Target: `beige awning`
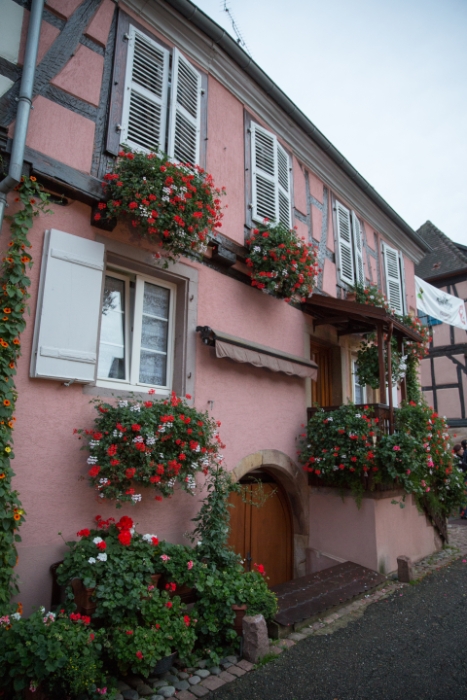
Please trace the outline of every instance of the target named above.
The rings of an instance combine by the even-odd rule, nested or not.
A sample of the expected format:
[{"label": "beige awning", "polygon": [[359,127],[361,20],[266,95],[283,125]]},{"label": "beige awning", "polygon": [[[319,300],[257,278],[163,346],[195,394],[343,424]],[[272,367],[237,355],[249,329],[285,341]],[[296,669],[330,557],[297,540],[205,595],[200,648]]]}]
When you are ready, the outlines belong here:
[{"label": "beige awning", "polygon": [[296,376],[316,380],[318,368],[315,362],[274,349],[206,327],[198,327],[197,330],[201,332],[202,339],[204,343],[215,347],[217,358],[228,358],[240,363],[247,363],[257,367],[266,368],[275,372],[282,372],[289,376]]}]

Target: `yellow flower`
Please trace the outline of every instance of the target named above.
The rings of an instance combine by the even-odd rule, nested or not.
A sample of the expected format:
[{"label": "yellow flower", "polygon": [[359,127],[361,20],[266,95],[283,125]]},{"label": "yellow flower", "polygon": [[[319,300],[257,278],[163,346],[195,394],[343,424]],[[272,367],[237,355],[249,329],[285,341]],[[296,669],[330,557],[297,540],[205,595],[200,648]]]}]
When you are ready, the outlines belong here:
[{"label": "yellow flower", "polygon": [[11,451],[11,447],[7,446],[6,448],[5,446],[5,452],[10,453]]}]

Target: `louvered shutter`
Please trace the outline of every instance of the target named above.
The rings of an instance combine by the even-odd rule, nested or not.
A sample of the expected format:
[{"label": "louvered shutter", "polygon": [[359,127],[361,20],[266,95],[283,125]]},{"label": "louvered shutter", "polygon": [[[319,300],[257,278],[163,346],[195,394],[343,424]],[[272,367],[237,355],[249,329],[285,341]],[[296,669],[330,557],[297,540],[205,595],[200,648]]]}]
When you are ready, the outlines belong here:
[{"label": "louvered shutter", "polygon": [[193,165],[199,162],[201,104],[201,75],[183,56],[178,50],[174,49],[173,55],[172,82],[170,106],[170,122],[168,144],[168,155],[178,162],[189,163]]},{"label": "louvered shutter", "polygon": [[277,199],[278,205],[278,215],[277,220],[289,227],[292,225],[291,219],[290,166],[289,157],[287,153],[281,145],[277,142],[277,175],[278,195]]},{"label": "louvered shutter", "polygon": [[404,310],[402,290],[402,283],[399,256],[399,252],[383,243],[384,264],[386,281],[386,291],[389,304],[398,314],[403,314]]},{"label": "louvered shutter", "polygon": [[252,184],[253,206],[252,219],[261,222],[266,218],[272,221],[277,221],[278,204],[277,199],[277,163],[277,145],[274,135],[255,124],[251,124],[252,178]]},{"label": "louvered shutter", "polygon": [[336,201],[337,240],[338,246],[339,273],[341,281],[353,286],[355,277],[354,272],[354,267],[352,249],[352,235],[350,211],[339,202]]},{"label": "louvered shutter", "polygon": [[355,262],[356,280],[360,285],[365,285],[365,279],[363,259],[363,247],[362,232],[360,222],[354,211],[352,213],[352,219],[353,245],[355,257]]},{"label": "louvered shutter", "polygon": [[122,141],[138,150],[148,151],[165,150],[169,61],[169,52],[147,36],[130,26],[128,56],[123,105],[122,130]]},{"label": "louvered shutter", "polygon": [[104,267],[105,245],[57,230],[46,231],[34,335],[34,345],[31,368],[31,376],[75,381],[87,383],[94,381],[96,372],[98,335]]}]

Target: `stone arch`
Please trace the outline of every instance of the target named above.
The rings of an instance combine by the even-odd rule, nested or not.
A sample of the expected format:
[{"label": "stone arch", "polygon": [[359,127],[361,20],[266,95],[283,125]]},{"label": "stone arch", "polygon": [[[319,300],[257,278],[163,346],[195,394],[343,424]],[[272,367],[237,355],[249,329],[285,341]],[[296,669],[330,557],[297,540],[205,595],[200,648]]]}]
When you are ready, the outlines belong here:
[{"label": "stone arch", "polygon": [[306,555],[309,544],[309,509],[308,486],[305,474],[286,454],[278,450],[260,450],[243,458],[232,471],[231,475],[234,481],[239,481],[243,476],[256,469],[263,469],[267,471],[280,483],[287,495],[292,516],[294,563],[294,578],[306,575]]}]

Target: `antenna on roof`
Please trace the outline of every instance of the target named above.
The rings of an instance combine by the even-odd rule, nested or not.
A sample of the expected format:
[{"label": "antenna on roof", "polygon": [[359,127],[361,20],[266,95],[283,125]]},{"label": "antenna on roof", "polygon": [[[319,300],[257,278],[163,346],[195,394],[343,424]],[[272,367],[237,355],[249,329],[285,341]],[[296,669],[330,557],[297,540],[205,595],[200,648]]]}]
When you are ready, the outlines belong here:
[{"label": "antenna on roof", "polygon": [[237,42],[250,56],[251,54],[243,37],[237,23],[234,18],[232,10],[228,4],[228,0],[223,0],[223,10],[227,13],[229,17],[231,22],[232,28],[236,37]]}]

